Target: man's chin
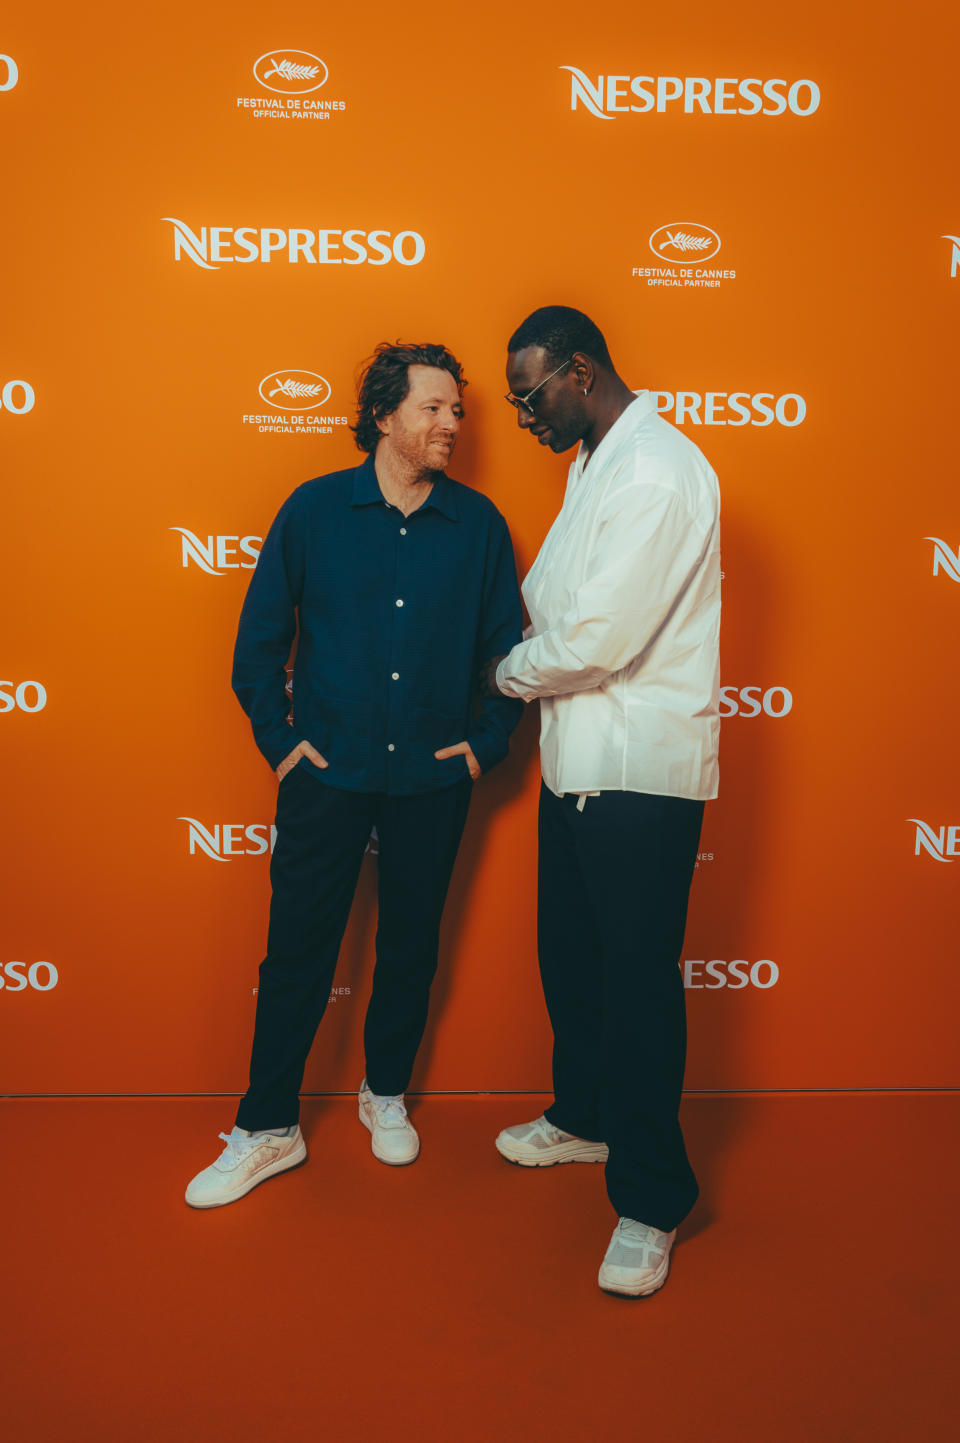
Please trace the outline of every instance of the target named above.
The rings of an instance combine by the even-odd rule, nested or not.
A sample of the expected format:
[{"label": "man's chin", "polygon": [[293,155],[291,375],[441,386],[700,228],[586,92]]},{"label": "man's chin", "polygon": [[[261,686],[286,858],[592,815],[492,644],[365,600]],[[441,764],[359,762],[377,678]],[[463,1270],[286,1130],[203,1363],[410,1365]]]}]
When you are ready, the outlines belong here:
[{"label": "man's chin", "polygon": [[553,452],[558,454],[568,450],[577,443],[577,438],[570,438],[559,436],[555,433],[551,433],[547,441],[547,445]]}]

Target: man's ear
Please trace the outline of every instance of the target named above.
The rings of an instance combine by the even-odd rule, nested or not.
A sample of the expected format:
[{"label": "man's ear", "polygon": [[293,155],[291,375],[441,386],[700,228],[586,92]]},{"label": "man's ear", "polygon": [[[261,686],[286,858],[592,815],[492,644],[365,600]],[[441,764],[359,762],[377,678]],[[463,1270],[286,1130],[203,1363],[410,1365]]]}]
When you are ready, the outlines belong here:
[{"label": "man's ear", "polygon": [[597,377],[597,369],[590,357],[584,355],[582,351],[573,351],[573,363],[570,368],[571,373],[577,384],[577,389],[585,392],[592,390],[593,384]]},{"label": "man's ear", "polygon": [[388,435],[390,432],[390,415],[377,415],[375,412],[374,417],[375,424],[382,435]]}]

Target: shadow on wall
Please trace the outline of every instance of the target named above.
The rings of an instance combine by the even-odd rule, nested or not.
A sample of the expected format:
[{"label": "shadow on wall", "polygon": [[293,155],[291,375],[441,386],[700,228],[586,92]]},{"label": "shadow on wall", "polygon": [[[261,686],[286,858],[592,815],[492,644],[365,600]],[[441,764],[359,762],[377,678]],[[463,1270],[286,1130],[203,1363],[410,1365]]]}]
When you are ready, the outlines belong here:
[{"label": "shadow on wall", "polygon": [[[756,936],[755,914],[763,894],[771,853],[768,820],[777,813],[779,785],[775,729],[751,718],[726,717],[721,726],[719,798],[707,804],[698,866],[691,891],[684,959],[750,959]],[[721,630],[721,684],[734,687],[762,683],[779,673],[774,641],[781,627],[781,604],[767,542],[754,522],[745,503],[725,500],[723,523],[723,618]],[[765,1085],[763,1079],[746,1077],[744,1063],[750,1028],[758,1025],[758,1012],[741,1005],[748,993],[705,987],[686,990],[688,1020],[687,1089],[717,1090]],[[701,1180],[700,1217],[719,1183],[719,1174],[745,1116],[740,1108],[717,1109],[714,1132],[691,1147],[691,1160]]]},{"label": "shadow on wall", "polygon": [[[461,951],[474,888],[489,841],[490,824],[500,809],[531,783],[528,774],[538,771],[538,717],[535,709],[528,709],[514,735],[508,758],[476,785],[443,914],[437,975],[432,989],[428,1025],[416,1062],[409,1091],[417,1091],[430,1068],[436,1037],[445,1025],[445,1013]],[[363,863],[333,983],[333,994],[318,1030],[305,1075],[304,1093],[351,1090],[359,1084],[362,1061],[362,1028],[372,983],[377,922],[377,865],[375,853],[368,853]],[[489,1079],[477,1078],[476,1086],[482,1090]],[[528,898],[531,914],[535,906],[535,897]]]},{"label": "shadow on wall", "polygon": [[[438,1033],[442,1029],[472,891],[488,841],[489,827],[498,810],[531,783],[531,772],[539,778],[539,709],[530,705],[525,712],[512,738],[510,752],[506,760],[477,785],[449,890],[442,924],[438,971],[432,990],[428,1024],[414,1068],[409,1090],[418,1091],[430,1067]],[[491,1036],[490,1076],[502,1065],[493,1055],[494,1041]],[[536,906],[535,895],[523,901],[532,915]],[[477,1078],[477,1090],[485,1090],[483,1078]],[[537,845],[535,835],[530,838],[531,846]]]}]

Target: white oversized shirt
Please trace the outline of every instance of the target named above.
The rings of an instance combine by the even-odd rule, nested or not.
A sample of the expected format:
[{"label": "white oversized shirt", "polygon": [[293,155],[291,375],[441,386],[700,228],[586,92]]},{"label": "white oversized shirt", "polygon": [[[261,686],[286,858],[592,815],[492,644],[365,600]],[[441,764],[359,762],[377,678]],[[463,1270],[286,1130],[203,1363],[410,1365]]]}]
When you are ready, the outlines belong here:
[{"label": "white oversized shirt", "polygon": [[582,445],[570,467],[563,505],[521,587],[532,627],[497,668],[497,684],[506,695],[541,702],[541,766],[545,784],[557,795],[617,789],[696,799],[715,798],[718,786],[720,571],[719,490],[715,474],[696,445],[657,414],[653,394],[639,391],[584,465]]}]

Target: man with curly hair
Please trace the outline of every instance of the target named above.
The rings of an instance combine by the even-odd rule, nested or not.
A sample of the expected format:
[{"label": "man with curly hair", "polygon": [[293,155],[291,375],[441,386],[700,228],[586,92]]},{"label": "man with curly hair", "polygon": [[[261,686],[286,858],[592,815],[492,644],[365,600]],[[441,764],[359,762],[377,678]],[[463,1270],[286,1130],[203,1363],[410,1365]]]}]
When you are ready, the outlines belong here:
[{"label": "man with curly hair", "polygon": [[[191,1180],[185,1199],[194,1208],[217,1207],[242,1197],[259,1183],[306,1160],[298,1096],[307,1057],[324,1012],[368,837],[375,826],[379,838],[376,961],[364,1032],[366,1074],[359,1092],[360,1119],[370,1132],[373,1153],[383,1164],[404,1165],[416,1160],[420,1141],[405,1111],[404,1096],[426,1021],[442,911],[475,780],[504,758],[522,702],[477,696],[477,671],[490,658],[509,650],[521,636],[521,607],[507,525],[489,499],[445,475],[463,419],[461,364],[443,345],[380,344],[361,378],[355,436],[363,464],[306,482],[287,499],[268,533],[243,606],[234,658],[233,685],[260,749],[279,779],[267,954],[261,965],[249,1084],[221,1157]],[[291,716],[285,669],[295,636],[297,641]]]}]

